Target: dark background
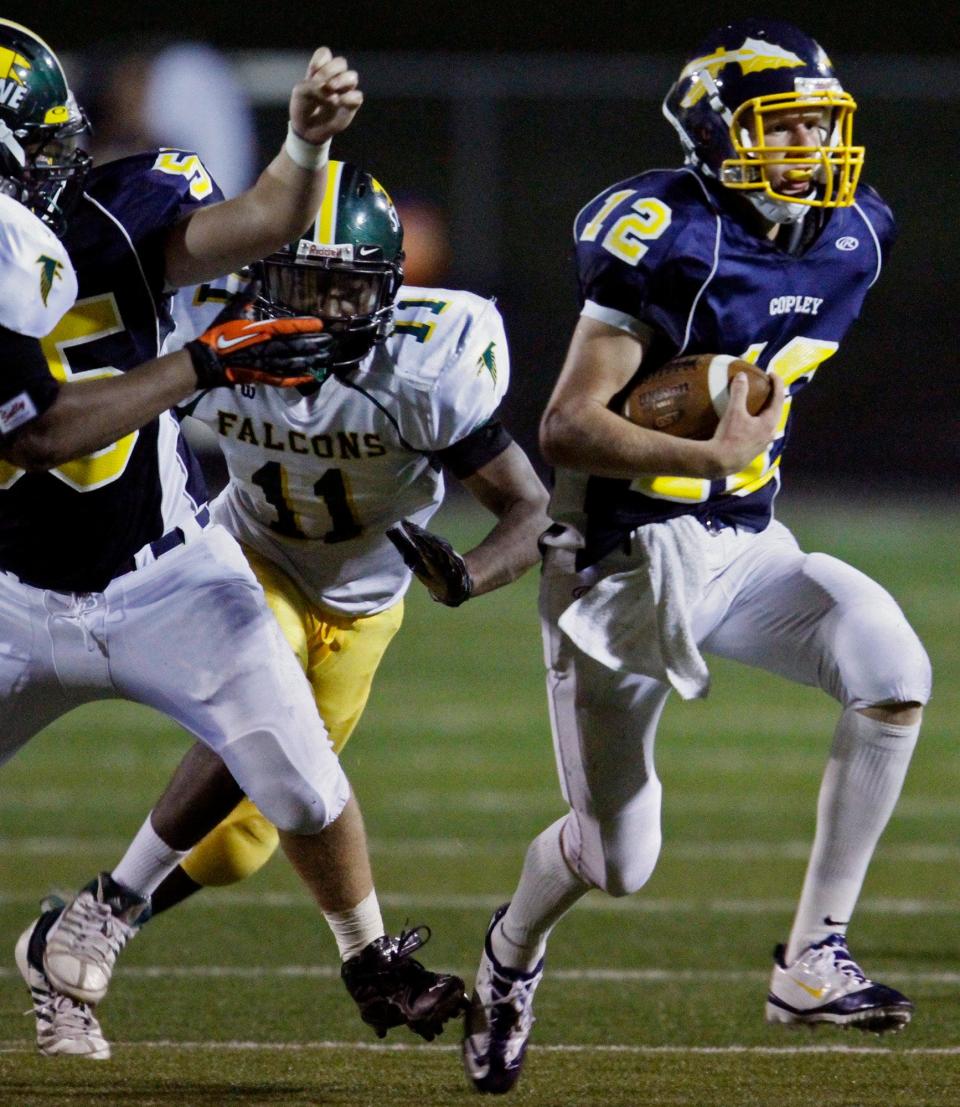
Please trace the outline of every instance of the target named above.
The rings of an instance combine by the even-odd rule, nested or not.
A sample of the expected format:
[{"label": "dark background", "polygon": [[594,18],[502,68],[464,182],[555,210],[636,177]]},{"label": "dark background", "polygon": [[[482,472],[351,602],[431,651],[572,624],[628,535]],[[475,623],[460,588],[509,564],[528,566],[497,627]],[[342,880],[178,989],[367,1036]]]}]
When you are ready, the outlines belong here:
[{"label": "dark background", "polygon": [[[570,253],[570,229],[576,211],[605,185],[646,168],[679,164],[679,145],[659,109],[662,94],[704,32],[728,19],[757,13],[759,5],[608,3],[316,3],[70,4],[47,0],[41,5],[6,4],[3,16],[26,23],[62,53],[102,59],[133,44],[149,49],[171,38],[203,39],[232,52],[295,51],[303,63],[312,47],[326,42],[357,64],[367,99],[354,125],[336,144],[336,156],[363,163],[395,194],[425,198],[446,213],[454,253],[444,280],[497,298],[510,335],[514,367],[505,420],[534,457],[537,419],[563,358],[577,309]],[[959,424],[955,304],[960,274],[960,222],[957,211],[960,128],[960,21],[957,5],[799,4],[766,13],[787,18],[818,38],[859,103],[856,139],[868,147],[865,175],[893,206],[901,238],[888,267],[846,343],[799,400],[787,475],[790,486],[828,493],[893,488],[913,494],[956,492]],[[286,118],[282,100],[254,88],[261,159],[267,161],[280,143]]]}]

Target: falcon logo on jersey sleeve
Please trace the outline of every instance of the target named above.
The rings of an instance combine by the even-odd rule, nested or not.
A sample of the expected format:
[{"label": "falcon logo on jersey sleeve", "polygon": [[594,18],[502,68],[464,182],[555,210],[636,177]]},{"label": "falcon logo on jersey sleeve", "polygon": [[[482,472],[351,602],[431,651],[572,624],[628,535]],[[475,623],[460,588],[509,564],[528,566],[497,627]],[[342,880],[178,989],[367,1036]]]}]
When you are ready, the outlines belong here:
[{"label": "falcon logo on jersey sleeve", "polygon": [[40,293],[44,306],[48,305],[48,299],[53,287],[54,279],[62,280],[62,262],[54,258],[41,254],[36,260],[37,264],[41,266],[40,279]]},{"label": "falcon logo on jersey sleeve", "polygon": [[495,351],[496,343],[492,340],[477,360],[477,374],[480,375],[484,369],[489,372],[495,385],[497,381],[497,365]]}]

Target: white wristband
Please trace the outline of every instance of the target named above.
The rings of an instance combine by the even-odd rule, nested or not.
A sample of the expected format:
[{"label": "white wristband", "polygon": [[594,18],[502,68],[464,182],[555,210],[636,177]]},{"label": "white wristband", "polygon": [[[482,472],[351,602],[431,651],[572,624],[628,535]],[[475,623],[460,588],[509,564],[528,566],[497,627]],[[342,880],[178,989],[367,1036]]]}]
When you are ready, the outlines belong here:
[{"label": "white wristband", "polygon": [[292,123],[288,123],[288,130],[284,146],[286,153],[294,163],[303,169],[317,171],[323,168],[328,162],[331,139],[326,140],[321,146],[309,142],[297,135],[293,129]]}]

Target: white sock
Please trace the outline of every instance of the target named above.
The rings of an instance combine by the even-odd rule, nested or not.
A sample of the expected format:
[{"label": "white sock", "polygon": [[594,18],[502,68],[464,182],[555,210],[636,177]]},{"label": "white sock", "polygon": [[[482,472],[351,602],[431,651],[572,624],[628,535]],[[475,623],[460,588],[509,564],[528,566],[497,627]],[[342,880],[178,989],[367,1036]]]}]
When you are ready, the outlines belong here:
[{"label": "white sock", "polygon": [[897,802],[919,731],[919,723],[905,726],[876,721],[851,708],[841,715],[819,794],[816,834],[799,904],[786,951],[787,964],[793,962],[803,949],[833,933],[845,933],[878,840]]},{"label": "white sock", "polygon": [[336,940],[342,962],[359,953],[371,942],[385,934],[385,932],[375,888],[353,908],[342,912],[324,912],[324,916]]},{"label": "white sock", "polygon": [[153,828],[151,820],[148,816],[120,861],[110,874],[114,880],[139,896],[147,899],[190,851],[174,850],[163,841]]},{"label": "white sock", "polygon": [[573,873],[564,859],[561,841],[561,830],[568,816],[564,816],[534,839],[527,851],[519,883],[507,911],[491,935],[491,944],[495,957],[503,966],[530,972],[543,957],[549,933],[567,910],[589,890],[589,886]]}]

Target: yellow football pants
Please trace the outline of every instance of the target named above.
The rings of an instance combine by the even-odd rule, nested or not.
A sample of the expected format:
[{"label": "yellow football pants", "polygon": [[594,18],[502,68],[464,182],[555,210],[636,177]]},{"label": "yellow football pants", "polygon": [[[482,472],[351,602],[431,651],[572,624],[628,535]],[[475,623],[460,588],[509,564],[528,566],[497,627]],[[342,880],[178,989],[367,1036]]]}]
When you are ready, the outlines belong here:
[{"label": "yellow football pants", "polygon": [[[403,601],[375,615],[351,619],[313,606],[284,572],[247,548],[244,552],[263,588],[268,603],[305,672],[336,753],[340,753],[360,719],[368,699],[374,675],[389,644],[403,620]],[[226,885],[242,880],[260,869],[275,851],[279,841],[277,831],[247,798],[194,848],[182,864],[189,877],[202,886]]]}]

